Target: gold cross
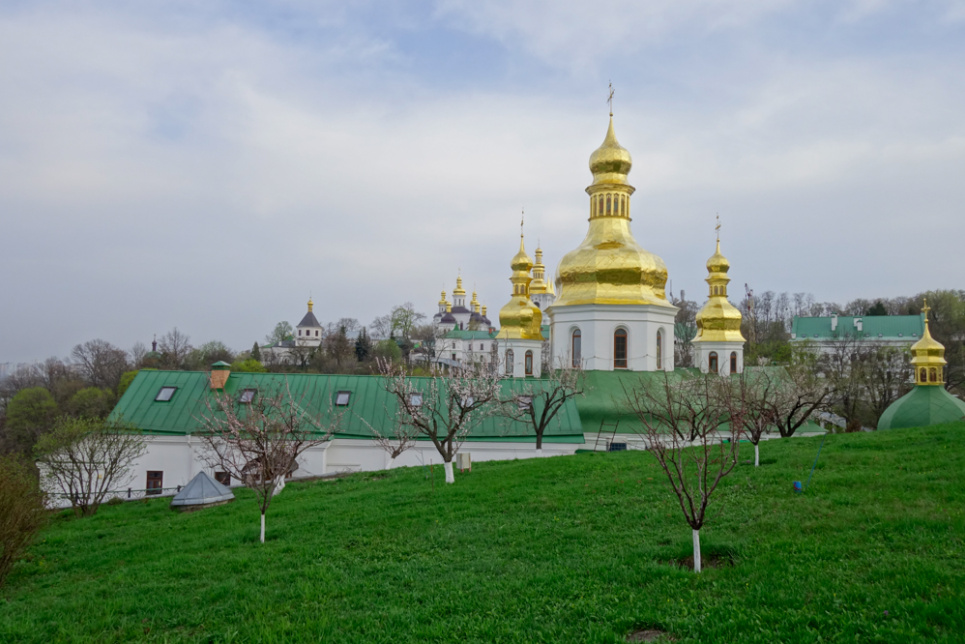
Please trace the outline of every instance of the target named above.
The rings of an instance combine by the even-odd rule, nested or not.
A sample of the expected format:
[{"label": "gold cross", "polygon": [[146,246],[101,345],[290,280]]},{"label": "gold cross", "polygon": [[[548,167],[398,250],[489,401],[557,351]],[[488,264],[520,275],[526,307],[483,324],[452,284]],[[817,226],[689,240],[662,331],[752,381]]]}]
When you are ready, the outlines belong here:
[{"label": "gold cross", "polygon": [[721,226],[720,222],[719,213],[716,217],[716,223],[717,221],[715,228],[717,236],[717,241],[719,242],[720,237],[720,233],[719,233]]},{"label": "gold cross", "polygon": [[610,115],[612,117],[613,115],[612,106],[614,91],[612,84],[612,80],[609,84],[609,93],[607,101],[608,102]]},{"label": "gold cross", "polygon": [[922,312],[925,317],[926,322],[928,319],[928,312],[931,310],[929,306],[928,308],[927,302],[927,298],[925,298],[924,300],[923,298],[923,303]]},{"label": "gold cross", "polygon": [[523,208],[521,211],[521,221],[520,225],[521,231],[521,239],[523,236],[524,216],[525,213]]}]

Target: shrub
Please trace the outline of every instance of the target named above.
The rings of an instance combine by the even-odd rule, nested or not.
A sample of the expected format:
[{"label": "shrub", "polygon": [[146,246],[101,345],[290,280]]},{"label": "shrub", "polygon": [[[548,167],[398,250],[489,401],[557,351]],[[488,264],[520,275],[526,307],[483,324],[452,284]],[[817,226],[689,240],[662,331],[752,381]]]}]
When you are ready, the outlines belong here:
[{"label": "shrub", "polygon": [[14,563],[46,521],[45,496],[40,489],[36,473],[24,459],[13,456],[0,457],[0,587]]}]

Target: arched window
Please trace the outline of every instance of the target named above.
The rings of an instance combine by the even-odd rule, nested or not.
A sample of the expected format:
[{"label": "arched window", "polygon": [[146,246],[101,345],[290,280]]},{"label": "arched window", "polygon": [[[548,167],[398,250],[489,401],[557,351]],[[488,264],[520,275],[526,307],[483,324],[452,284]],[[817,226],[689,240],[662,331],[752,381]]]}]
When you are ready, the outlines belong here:
[{"label": "arched window", "polygon": [[715,352],[710,352],[708,362],[708,371],[711,373],[719,373],[718,354]]},{"label": "arched window", "polygon": [[935,368],[930,368],[929,373],[929,382],[933,383],[937,382],[937,369]]},{"label": "arched window", "polygon": [[581,332],[579,329],[575,329],[572,333],[571,340],[571,346],[572,366],[577,367],[581,366],[582,359],[581,352]]},{"label": "arched window", "polygon": [[924,367],[920,369],[919,380],[919,381],[923,383],[927,382],[927,371]]},{"label": "arched window", "polygon": [[627,368],[627,330],[620,328],[614,332],[614,360],[613,365],[615,369],[623,369]]},{"label": "arched window", "polygon": [[524,370],[526,376],[533,376],[533,351],[526,351],[525,355],[525,359]]},{"label": "arched window", "polygon": [[512,349],[508,349],[505,353],[505,374],[508,376],[514,376],[514,354]]},{"label": "arched window", "polygon": [[663,370],[663,330],[658,328],[656,338],[656,370]]},{"label": "arched window", "polygon": [[738,363],[737,356],[736,352],[732,352],[730,356],[730,373],[737,373],[738,369]]},{"label": "arched window", "polygon": [[606,197],[606,214],[609,215],[612,213],[612,199],[611,195],[608,194]]},{"label": "arched window", "polygon": [[600,195],[598,199],[598,205],[597,214],[601,216],[604,212],[604,196]]}]

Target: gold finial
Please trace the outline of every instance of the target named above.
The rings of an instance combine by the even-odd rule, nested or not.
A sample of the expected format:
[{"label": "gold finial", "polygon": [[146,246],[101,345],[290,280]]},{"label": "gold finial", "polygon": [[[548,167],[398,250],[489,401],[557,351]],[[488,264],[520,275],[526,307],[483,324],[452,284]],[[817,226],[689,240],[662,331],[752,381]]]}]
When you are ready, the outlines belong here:
[{"label": "gold finial", "polygon": [[720,221],[719,214],[717,214],[716,219],[716,223],[715,229],[716,231],[717,241],[719,244],[720,238],[720,230],[721,226]]},{"label": "gold finial", "polygon": [[313,301],[310,295],[310,298],[308,302],[308,311],[311,312],[313,311]]},{"label": "gold finial", "polygon": [[613,115],[613,110],[612,106],[614,91],[611,80],[609,83],[609,92],[607,101],[609,106],[609,114],[611,118]]},{"label": "gold finial", "polygon": [[927,304],[927,298],[924,298],[923,301],[922,313],[925,317],[925,321],[927,325],[928,317],[928,313],[931,309],[930,308]]},{"label": "gold finial", "polygon": [[521,239],[523,236],[524,220],[525,212],[523,208],[521,211],[521,221],[520,225],[521,233]]}]

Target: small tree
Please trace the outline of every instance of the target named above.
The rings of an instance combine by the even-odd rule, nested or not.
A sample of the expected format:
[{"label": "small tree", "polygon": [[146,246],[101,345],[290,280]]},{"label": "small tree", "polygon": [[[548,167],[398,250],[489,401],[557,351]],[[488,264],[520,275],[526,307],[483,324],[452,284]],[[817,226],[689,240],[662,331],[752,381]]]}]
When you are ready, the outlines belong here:
[{"label": "small tree", "polygon": [[762,404],[766,406],[773,415],[774,424],[782,438],[790,437],[809,420],[812,414],[826,409],[833,399],[835,392],[833,383],[815,373],[812,363],[805,361],[790,366],[779,376],[771,376],[774,385],[771,389],[772,395],[762,400]]},{"label": "small tree", "polygon": [[90,516],[94,514],[114,485],[125,478],[134,463],[145,451],[144,439],[124,424],[86,418],[65,418],[59,420],[52,431],[40,437],[34,449],[42,478],[52,489],[56,489],[68,499],[77,516]]},{"label": "small tree", "polygon": [[701,558],[699,532],[703,525],[711,496],[722,479],[731,472],[736,464],[743,418],[732,418],[725,427],[726,412],[718,389],[724,380],[712,375],[673,379],[665,373],[663,378],[640,382],[639,386],[627,392],[627,402],[643,426],[643,438],[649,451],[657,460],[678,499],[680,507],[693,532],[694,572],[701,572]]},{"label": "small tree", "polygon": [[444,377],[437,372],[428,377],[414,378],[390,362],[384,361],[380,365],[386,389],[390,394],[394,395],[398,404],[398,424],[411,426],[420,435],[427,437],[433,443],[443,460],[447,483],[454,483],[452,460],[472,430],[498,410],[499,380],[494,374],[470,369],[462,369],[457,373]]},{"label": "small tree", "polygon": [[742,421],[743,436],[754,445],[754,466],[759,467],[759,444],[763,437],[774,428],[776,410],[767,402],[774,396],[775,382],[766,372],[745,370],[737,377],[722,383],[721,390],[723,394],[722,401],[732,422]]},{"label": "small tree", "polygon": [[0,588],[13,565],[46,521],[45,496],[39,486],[36,473],[29,463],[18,457],[6,456],[0,458]]},{"label": "small tree", "polygon": [[264,392],[257,392],[249,399],[224,392],[216,392],[206,399],[207,411],[199,420],[205,431],[201,436],[206,448],[205,459],[210,467],[216,467],[242,482],[255,492],[260,508],[261,521],[260,542],[265,542],[265,516],[273,497],[283,489],[285,478],[297,468],[297,459],[305,450],[329,440],[341,417],[330,411],[325,419],[310,416],[292,396],[286,379],[284,385]]},{"label": "small tree", "polygon": [[514,389],[510,398],[503,406],[504,412],[510,417],[528,423],[536,435],[536,446],[537,456],[542,455],[542,444],[545,431],[569,399],[583,395],[585,388],[585,376],[582,369],[569,367],[549,372],[548,377],[543,379],[522,381],[518,388]]}]

